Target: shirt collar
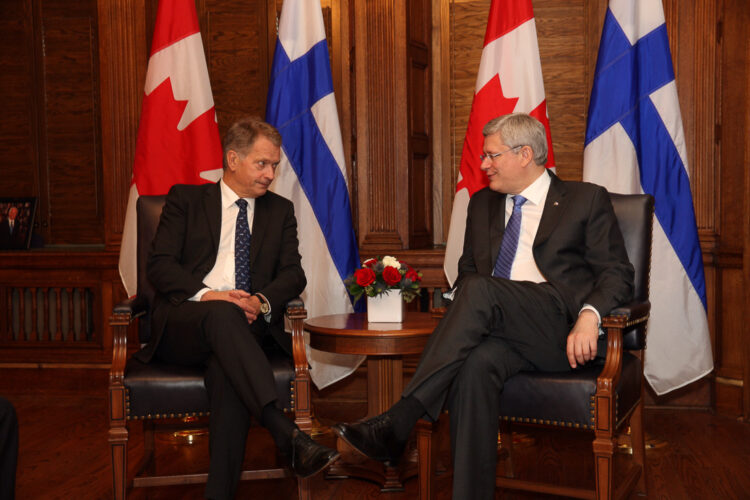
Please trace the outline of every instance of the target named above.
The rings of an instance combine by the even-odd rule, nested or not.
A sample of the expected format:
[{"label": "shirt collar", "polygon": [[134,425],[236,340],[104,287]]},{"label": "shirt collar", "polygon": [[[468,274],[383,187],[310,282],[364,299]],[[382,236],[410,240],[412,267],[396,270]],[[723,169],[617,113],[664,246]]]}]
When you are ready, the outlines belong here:
[{"label": "shirt collar", "polygon": [[551,182],[551,178],[546,170],[531,184],[520,193],[519,194],[535,205],[540,205],[546,198]]},{"label": "shirt collar", "polygon": [[[227,209],[233,206],[240,197],[228,186],[223,182],[223,178],[219,182],[221,191],[222,201],[222,208]],[[255,198],[244,198],[248,203],[248,210],[253,210],[254,208]]]}]

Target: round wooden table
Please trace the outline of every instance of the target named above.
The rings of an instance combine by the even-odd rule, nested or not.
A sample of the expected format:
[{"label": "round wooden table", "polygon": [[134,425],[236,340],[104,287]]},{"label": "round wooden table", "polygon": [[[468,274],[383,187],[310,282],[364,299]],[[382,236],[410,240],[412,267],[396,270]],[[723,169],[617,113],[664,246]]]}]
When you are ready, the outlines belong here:
[{"label": "round wooden table", "polygon": [[[438,323],[439,318],[434,318],[431,313],[407,312],[402,323],[368,323],[365,313],[344,314],[316,317],[305,321],[305,329],[310,335],[310,347],[323,351],[344,354],[367,355],[368,417],[382,413],[400,398],[403,388],[403,356],[421,354],[430,335]],[[380,484],[383,491],[399,491],[403,489],[402,481],[415,473],[412,466],[404,470],[377,464],[375,468],[367,465],[351,464],[339,461],[329,469],[329,477],[344,476],[362,477]]]}]

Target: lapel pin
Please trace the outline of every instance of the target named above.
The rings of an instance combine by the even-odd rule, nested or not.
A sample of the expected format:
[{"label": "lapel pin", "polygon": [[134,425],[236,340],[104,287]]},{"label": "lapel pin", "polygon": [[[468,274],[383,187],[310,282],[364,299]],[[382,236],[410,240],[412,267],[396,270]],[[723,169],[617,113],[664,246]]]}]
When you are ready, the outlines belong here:
[{"label": "lapel pin", "polygon": [[553,204],[554,206],[558,206],[559,204],[556,200]]}]

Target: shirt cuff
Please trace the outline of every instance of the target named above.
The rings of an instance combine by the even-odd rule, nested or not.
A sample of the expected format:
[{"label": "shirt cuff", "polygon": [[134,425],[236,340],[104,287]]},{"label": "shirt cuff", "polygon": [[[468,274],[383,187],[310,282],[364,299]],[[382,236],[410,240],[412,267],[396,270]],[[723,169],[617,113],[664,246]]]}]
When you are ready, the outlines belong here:
[{"label": "shirt cuff", "polygon": [[584,310],[591,310],[596,315],[597,319],[597,324],[599,331],[599,336],[605,335],[605,331],[601,328],[601,316],[597,309],[591,305],[586,303],[585,303],[579,312],[579,316]]},{"label": "shirt cuff", "polygon": [[204,294],[211,290],[211,288],[207,287],[205,287],[197,292],[194,296],[187,300],[194,301],[201,301]]}]

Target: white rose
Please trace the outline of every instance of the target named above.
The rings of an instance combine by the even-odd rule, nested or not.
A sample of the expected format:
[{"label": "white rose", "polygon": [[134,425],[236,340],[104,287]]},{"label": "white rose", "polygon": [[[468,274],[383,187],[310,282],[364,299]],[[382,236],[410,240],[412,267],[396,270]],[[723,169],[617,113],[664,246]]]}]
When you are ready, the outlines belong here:
[{"label": "white rose", "polygon": [[400,269],[401,264],[400,263],[395,257],[391,256],[386,256],[382,259],[384,267],[385,266],[389,266],[393,267],[397,269]]}]

